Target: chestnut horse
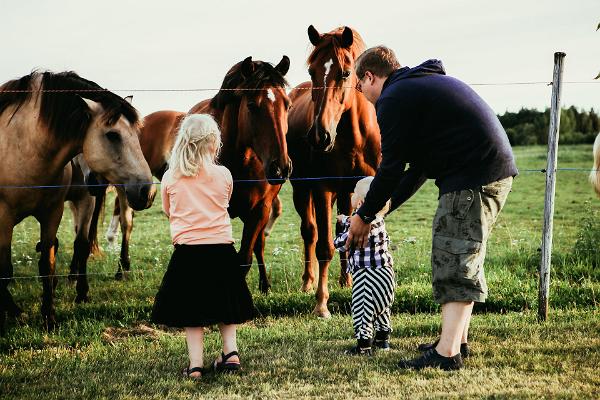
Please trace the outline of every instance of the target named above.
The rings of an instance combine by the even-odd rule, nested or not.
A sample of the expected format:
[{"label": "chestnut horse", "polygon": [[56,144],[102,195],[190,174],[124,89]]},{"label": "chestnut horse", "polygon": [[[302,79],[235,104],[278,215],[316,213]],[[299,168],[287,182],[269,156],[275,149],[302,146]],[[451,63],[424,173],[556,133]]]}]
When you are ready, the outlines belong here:
[{"label": "chestnut horse", "polygon": [[[358,176],[374,175],[380,160],[380,138],[374,107],[361,93],[355,90],[357,79],[354,72],[354,61],[364,50],[363,41],[357,32],[348,27],[341,27],[322,35],[312,25],[307,29],[310,42],[315,46],[307,61],[311,82],[305,82],[294,88],[290,94],[294,106],[289,115],[288,149],[294,165],[292,180],[294,205],[301,219],[301,233],[304,243],[304,255],[305,265],[302,290],[307,291],[311,289],[315,279],[314,268],[319,264],[319,279],[316,294],[317,303],[313,312],[320,316],[328,318],[328,270],[334,251],[332,235],[332,207],[336,200],[338,212],[348,215],[351,211],[350,197]],[[343,286],[352,284],[345,271],[346,256],[342,255],[342,269],[339,282]],[[339,177],[339,179],[314,179],[305,181],[301,178],[316,178],[321,177]]]},{"label": "chestnut horse", "polygon": [[137,112],[127,101],[72,72],[57,73],[45,72],[34,72],[19,79],[10,81],[0,86],[0,138],[0,203],[0,327],[4,328],[6,313],[16,316],[21,312],[8,289],[13,273],[11,257],[12,228],[27,216],[34,216],[41,225],[39,270],[43,285],[41,312],[46,327],[51,330],[56,324],[53,296],[56,283],[55,269],[56,233],[63,213],[65,196],[71,180],[72,168],[66,167],[77,154],[81,153],[92,171],[104,177],[110,182],[124,184],[130,204],[137,209],[148,208],[154,197],[150,171],[139,146],[139,118]]},{"label": "chestnut horse", "polygon": [[[240,217],[244,224],[243,233],[239,252],[241,264],[249,267],[255,254],[259,270],[259,288],[264,293],[268,292],[270,285],[264,262],[265,227],[274,201],[276,205],[275,213],[280,214],[281,208],[277,196],[285,179],[289,177],[292,167],[287,152],[286,138],[288,110],[292,104],[284,91],[287,83],[284,77],[289,68],[289,58],[285,55],[276,67],[263,61],[254,61],[249,57],[233,66],[227,73],[219,92],[212,98],[196,104],[188,113],[206,113],[213,116],[221,128],[223,145],[218,161],[231,171],[234,181],[234,188],[229,208],[231,218]],[[145,118],[141,139],[142,150],[154,174],[161,179],[180,122],[184,114],[176,111],[160,111],[149,115]],[[122,234],[121,265],[129,267],[127,249],[132,223],[132,214],[125,210],[119,195],[119,212],[115,211],[107,237],[114,238],[116,231],[116,215],[120,214],[120,219]]]},{"label": "chestnut horse", "polygon": [[[166,110],[154,112],[144,117],[140,137],[140,147],[153,175],[160,180],[168,167],[167,162],[176,136],[176,132],[185,113],[177,111]],[[129,243],[133,227],[134,210],[127,204],[125,192],[120,186],[116,187],[117,196],[112,219],[106,234],[107,239],[110,245],[114,245],[118,231],[120,225],[122,234],[120,258],[115,278],[122,279],[130,270]]]}]

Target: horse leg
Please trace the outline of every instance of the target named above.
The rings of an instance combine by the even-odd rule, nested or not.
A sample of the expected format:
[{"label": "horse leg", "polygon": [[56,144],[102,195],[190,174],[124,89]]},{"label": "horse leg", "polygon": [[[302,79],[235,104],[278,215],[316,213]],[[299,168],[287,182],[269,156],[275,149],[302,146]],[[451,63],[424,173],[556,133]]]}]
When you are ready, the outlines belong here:
[{"label": "horse leg", "polygon": [[334,248],[333,244],[331,222],[331,208],[332,196],[331,192],[318,192],[313,194],[314,198],[314,206],[318,232],[318,237],[316,245],[316,253],[319,265],[319,278],[316,296],[317,303],[313,312],[320,317],[329,318],[331,315],[327,307],[327,303],[329,298],[328,283],[328,271],[331,260],[333,257]]},{"label": "horse leg", "polygon": [[271,206],[271,210],[268,221],[265,228],[264,232],[264,236],[267,237],[269,236],[274,224],[279,217],[282,213],[282,204],[278,194],[273,200]]},{"label": "horse leg", "polygon": [[[68,278],[69,282],[74,282],[77,280],[77,276],[79,272],[77,253],[77,246],[74,246],[73,254],[69,269],[69,273]],[[73,218],[73,226],[76,237],[76,241],[80,231],[79,218],[79,211],[77,205],[74,201],[69,201],[69,207],[71,210]]]},{"label": "horse leg", "polygon": [[255,229],[256,233],[256,237],[254,245],[254,253],[256,257],[259,271],[259,289],[266,294],[269,290],[271,286],[268,275],[267,276],[266,266],[264,260],[265,232],[265,227],[269,219],[269,217],[272,213],[269,207],[265,205],[263,208],[263,212],[260,216],[261,218],[256,225]]},{"label": "horse leg", "polygon": [[[240,249],[238,253],[240,262],[240,265],[249,269],[251,267],[253,259],[252,258],[253,249],[259,233],[259,221],[261,221],[261,216],[264,215],[268,216],[263,205],[259,205],[251,210],[247,216],[243,218],[244,224]],[[262,269],[259,264],[259,289],[265,294],[268,292],[270,285],[263,262]],[[264,230],[264,223],[260,228]]]},{"label": "horse leg", "polygon": [[302,185],[294,186],[293,195],[293,199],[295,208],[301,219],[301,226],[300,228],[304,246],[304,272],[302,276],[303,283],[302,286],[302,291],[307,292],[311,290],[315,280],[314,267],[316,260],[316,250],[317,233],[312,196],[310,190]]},{"label": "horse leg", "polygon": [[0,225],[0,336],[4,336],[5,332],[5,322],[7,313],[11,316],[15,317],[21,314],[22,310],[16,305],[10,292],[8,286],[12,279],[13,275],[13,267],[11,261],[11,243],[14,224],[14,220],[8,208],[0,204],[0,221],[3,221]]},{"label": "horse leg", "polygon": [[78,210],[78,219],[77,224],[79,228],[74,242],[74,248],[73,261],[77,268],[77,283],[76,287],[77,295],[75,302],[78,303],[89,301],[88,295],[89,287],[87,276],[87,263],[91,250],[91,243],[89,235],[91,222],[94,211],[95,203],[96,202],[94,197],[87,195],[77,202],[76,207]]},{"label": "horse leg", "polygon": [[54,329],[56,325],[56,321],[54,303],[54,292],[57,281],[55,274],[56,252],[56,233],[62,217],[64,206],[64,199],[62,199],[53,207],[49,207],[49,214],[42,218],[38,218],[41,228],[40,248],[41,252],[39,263],[39,272],[42,277],[43,289],[41,312],[46,329],[49,331]]},{"label": "horse leg", "polygon": [[106,233],[106,238],[108,242],[110,247],[116,247],[116,239],[118,232],[120,221],[120,211],[119,198],[117,197],[115,201],[112,218]]},{"label": "horse leg", "polygon": [[128,274],[130,270],[129,243],[130,238],[133,227],[133,221],[134,213],[132,208],[128,206],[125,193],[122,188],[117,188],[118,198],[119,196],[120,212],[120,220],[122,236],[120,259],[117,272],[115,278],[119,280]]},{"label": "horse leg", "polygon": [[[347,258],[348,254],[346,250],[346,252],[340,252],[340,272],[339,283],[341,287],[352,287],[352,282],[351,275],[347,273]],[[351,209],[351,193],[343,193],[337,195],[337,202],[338,214],[350,215]],[[336,236],[343,228],[341,223],[336,222]]]}]

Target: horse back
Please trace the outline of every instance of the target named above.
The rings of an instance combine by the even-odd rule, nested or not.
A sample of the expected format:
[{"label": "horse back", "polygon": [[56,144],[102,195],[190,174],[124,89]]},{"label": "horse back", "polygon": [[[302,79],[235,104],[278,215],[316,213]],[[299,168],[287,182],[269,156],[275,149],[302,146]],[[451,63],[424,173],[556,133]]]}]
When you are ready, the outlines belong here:
[{"label": "horse back", "polygon": [[161,177],[170,152],[175,140],[177,130],[185,114],[184,112],[168,110],[164,110],[149,114],[144,119],[140,137],[140,145],[144,156],[154,176]]}]

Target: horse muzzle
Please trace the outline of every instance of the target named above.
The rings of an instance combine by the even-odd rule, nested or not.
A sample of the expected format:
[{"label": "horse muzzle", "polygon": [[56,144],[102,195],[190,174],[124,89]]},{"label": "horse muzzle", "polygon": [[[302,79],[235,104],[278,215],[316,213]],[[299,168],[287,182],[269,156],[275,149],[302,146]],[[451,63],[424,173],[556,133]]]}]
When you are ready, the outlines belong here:
[{"label": "horse muzzle", "polygon": [[292,170],[292,163],[288,156],[286,164],[282,165],[276,160],[271,161],[268,168],[266,172],[267,180],[270,184],[281,184],[291,176]]},{"label": "horse muzzle", "polygon": [[148,182],[142,183],[134,183],[125,185],[125,191],[129,205],[135,210],[139,211],[148,208],[152,205],[154,198],[156,194],[156,189],[152,183]]},{"label": "horse muzzle", "polygon": [[307,134],[307,138],[308,142],[314,150],[319,151],[326,152],[330,152],[333,148],[333,141],[332,136],[330,132],[321,128],[320,129],[313,125]]}]

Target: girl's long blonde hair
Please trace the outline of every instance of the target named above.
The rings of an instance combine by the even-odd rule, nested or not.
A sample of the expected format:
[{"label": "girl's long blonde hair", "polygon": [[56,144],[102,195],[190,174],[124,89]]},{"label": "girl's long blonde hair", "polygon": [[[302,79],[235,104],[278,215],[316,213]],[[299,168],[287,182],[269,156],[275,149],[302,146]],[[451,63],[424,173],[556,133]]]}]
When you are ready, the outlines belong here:
[{"label": "girl's long blonde hair", "polygon": [[210,115],[204,114],[192,114],[184,118],[181,122],[168,164],[174,176],[194,176],[198,174],[200,170],[208,166],[216,164],[216,160],[221,146],[221,134],[218,126],[215,120]]}]

